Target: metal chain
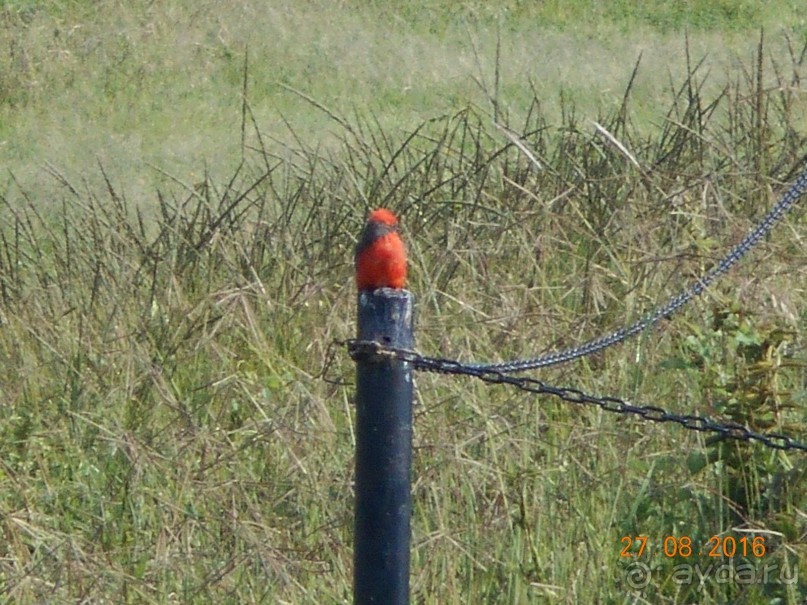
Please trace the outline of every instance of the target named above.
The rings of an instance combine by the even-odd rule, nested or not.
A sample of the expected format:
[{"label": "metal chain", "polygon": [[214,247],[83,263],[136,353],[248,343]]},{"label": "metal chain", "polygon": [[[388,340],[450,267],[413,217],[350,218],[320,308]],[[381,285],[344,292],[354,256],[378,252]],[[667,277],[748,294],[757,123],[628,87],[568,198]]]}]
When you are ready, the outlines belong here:
[{"label": "metal chain", "polygon": [[634,323],[579,345],[533,358],[509,361],[500,363],[472,363],[465,366],[485,370],[493,370],[503,373],[510,373],[551,366],[584,357],[625,341],[657,323],[663,318],[667,318],[680,309],[687,303],[700,295],[712,284],[742,258],[763,238],[767,235],[776,224],[795,204],[807,189],[807,169],[800,175],[777,203],[747,235],[716,265],[678,294],[670,298],[667,302]]},{"label": "metal chain", "polygon": [[660,423],[671,422],[690,430],[715,433],[724,438],[746,441],[756,441],[767,447],[779,450],[799,450],[807,452],[807,445],[787,435],[779,433],[759,433],[733,421],[716,421],[705,416],[672,413],[656,406],[636,405],[617,397],[591,395],[575,388],[553,386],[535,378],[520,376],[516,377],[494,368],[470,365],[451,359],[427,357],[411,350],[389,347],[374,341],[349,340],[345,342],[351,357],[355,361],[365,361],[393,359],[411,363],[414,368],[422,371],[446,374],[471,376],[490,384],[506,384],[528,393],[552,395],[570,403],[592,405],[596,406],[607,412],[635,415],[647,420]]}]

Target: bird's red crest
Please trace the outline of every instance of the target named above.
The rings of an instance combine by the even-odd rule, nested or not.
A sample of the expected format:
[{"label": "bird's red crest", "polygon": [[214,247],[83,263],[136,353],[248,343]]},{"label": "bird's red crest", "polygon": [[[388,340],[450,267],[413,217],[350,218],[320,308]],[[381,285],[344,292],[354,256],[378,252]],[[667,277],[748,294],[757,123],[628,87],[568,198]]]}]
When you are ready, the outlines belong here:
[{"label": "bird's red crest", "polygon": [[368,222],[378,222],[392,226],[397,226],[398,220],[396,216],[389,210],[385,208],[380,208],[371,212],[368,218]]}]

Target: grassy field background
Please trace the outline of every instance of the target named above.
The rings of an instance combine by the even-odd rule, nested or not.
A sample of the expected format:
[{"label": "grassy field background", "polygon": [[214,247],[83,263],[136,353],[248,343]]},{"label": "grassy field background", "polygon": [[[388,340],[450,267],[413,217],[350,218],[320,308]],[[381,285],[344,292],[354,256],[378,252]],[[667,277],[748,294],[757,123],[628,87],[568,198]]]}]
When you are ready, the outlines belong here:
[{"label": "grassy field background", "polygon": [[[640,9],[627,2],[608,3],[608,9],[589,2],[527,3],[407,2],[394,9],[384,3],[242,3],[224,6],[214,2],[165,6],[143,2],[3,2],[0,65],[0,156],[18,179],[47,187],[42,168],[47,162],[98,187],[98,160],[130,196],[149,197],[163,170],[190,183],[203,179],[205,167],[225,179],[240,158],[241,84],[245,49],[250,52],[249,100],[261,131],[280,144],[327,145],[340,136],[339,127],[283,86],[292,86],[346,116],[355,111],[374,114],[384,130],[412,129],[424,120],[450,113],[469,104],[486,105],[478,80],[493,88],[497,31],[501,31],[499,98],[502,108],[520,120],[536,94],[548,114],[556,116],[562,94],[587,116],[618,106],[635,61],[642,55],[641,77],[636,80],[635,116],[646,127],[660,122],[669,101],[669,87],[681,82],[686,73],[684,27],[689,21],[692,61],[707,60],[703,70],[713,74],[707,85],[718,91],[732,70],[751,59],[759,27],[768,26],[771,57],[785,64],[789,61],[785,31],[798,51],[805,20],[797,2],[718,2],[711,0],[671,6],[655,1]],[[9,188],[7,173],[0,192]]]},{"label": "grassy field background", "polygon": [[[411,254],[412,289],[418,298],[419,349],[463,359],[507,359],[572,345],[636,319],[713,264],[769,209],[806,154],[807,100],[803,82],[807,21],[796,2],[579,3],[575,2],[235,3],[4,2],[0,6],[0,429],[0,601],[12,603],[342,603],[351,601],[353,364],[331,341],[353,334],[352,246],[368,208],[387,204],[402,216]],[[807,513],[804,455],[736,443],[448,377],[417,375],[412,585],[414,603],[803,603]],[[685,312],[625,346],[539,374],[551,383],[741,422],[756,430],[807,436],[804,321],[807,314],[803,209],[798,208],[748,260]],[[732,557],[709,558],[710,537],[750,547]],[[624,536],[648,535],[648,554],[621,558]],[[493,122],[518,134],[542,166],[538,169]],[[717,564],[745,570],[745,580],[716,578]],[[667,550],[690,537],[696,552],[665,556]],[[636,585],[637,561],[652,570],[645,586]],[[765,538],[765,555],[751,553],[750,537]]]}]

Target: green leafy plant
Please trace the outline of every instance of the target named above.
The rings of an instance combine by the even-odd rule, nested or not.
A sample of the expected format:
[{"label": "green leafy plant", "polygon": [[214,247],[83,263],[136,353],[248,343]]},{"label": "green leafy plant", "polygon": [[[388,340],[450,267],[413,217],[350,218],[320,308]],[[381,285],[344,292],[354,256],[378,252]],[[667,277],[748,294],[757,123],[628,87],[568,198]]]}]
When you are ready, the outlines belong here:
[{"label": "green leafy plant", "polygon": [[[791,328],[776,321],[762,321],[739,303],[714,305],[704,325],[693,323],[678,355],[661,365],[690,375],[698,385],[706,408],[702,411],[713,417],[729,420],[759,432],[799,435],[805,432],[803,405],[805,399],[804,378],[807,361],[797,351],[799,334]],[[714,498],[701,499],[701,504],[715,522],[714,526],[729,531],[738,527],[751,531],[760,530],[773,537],[766,543],[770,556],[780,560],[794,547],[799,549],[805,528],[795,511],[804,508],[805,496],[799,485],[806,471],[785,454],[717,436],[705,439],[706,448],[689,454],[688,465],[692,477],[714,485]]]}]

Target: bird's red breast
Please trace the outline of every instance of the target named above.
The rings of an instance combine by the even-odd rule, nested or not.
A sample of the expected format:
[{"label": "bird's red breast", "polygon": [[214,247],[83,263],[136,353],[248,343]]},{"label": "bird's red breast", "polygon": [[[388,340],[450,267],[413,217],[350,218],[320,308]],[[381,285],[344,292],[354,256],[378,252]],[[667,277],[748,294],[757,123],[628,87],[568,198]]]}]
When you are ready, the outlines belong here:
[{"label": "bird's red breast", "polygon": [[373,290],[384,287],[401,289],[405,286],[407,269],[406,249],[398,231],[398,221],[395,215],[389,210],[382,208],[371,212],[355,250],[356,283],[359,290]]}]

